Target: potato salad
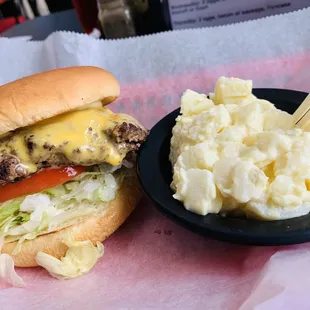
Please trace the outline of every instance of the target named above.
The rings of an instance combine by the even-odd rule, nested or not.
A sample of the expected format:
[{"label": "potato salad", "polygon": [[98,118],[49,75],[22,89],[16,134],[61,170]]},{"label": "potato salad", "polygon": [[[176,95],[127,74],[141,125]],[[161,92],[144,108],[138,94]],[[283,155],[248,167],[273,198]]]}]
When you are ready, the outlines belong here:
[{"label": "potato salad", "polygon": [[186,209],[200,215],[206,215],[210,213],[239,216],[240,215],[263,220],[279,220],[301,216],[310,212],[310,133],[294,127],[293,116],[276,108],[271,102],[257,98],[252,93],[252,81],[235,78],[220,77],[217,82],[213,93],[208,95],[198,93],[187,89],[182,96],[180,114],[176,120],[171,141],[170,158],[173,168],[173,181],[171,186],[175,193],[173,197],[182,202]]}]

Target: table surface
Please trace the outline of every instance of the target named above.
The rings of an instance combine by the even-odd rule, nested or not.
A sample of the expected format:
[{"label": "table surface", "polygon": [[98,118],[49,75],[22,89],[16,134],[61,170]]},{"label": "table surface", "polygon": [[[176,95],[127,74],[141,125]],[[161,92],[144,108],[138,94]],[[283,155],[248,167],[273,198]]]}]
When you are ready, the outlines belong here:
[{"label": "table surface", "polygon": [[17,25],[3,33],[0,36],[7,37],[28,36],[32,36],[32,40],[43,40],[49,35],[53,32],[63,30],[77,32],[82,33],[83,31],[82,27],[79,21],[75,10],[70,10],[56,13],[46,16],[39,17],[33,20],[30,20],[23,23]]}]

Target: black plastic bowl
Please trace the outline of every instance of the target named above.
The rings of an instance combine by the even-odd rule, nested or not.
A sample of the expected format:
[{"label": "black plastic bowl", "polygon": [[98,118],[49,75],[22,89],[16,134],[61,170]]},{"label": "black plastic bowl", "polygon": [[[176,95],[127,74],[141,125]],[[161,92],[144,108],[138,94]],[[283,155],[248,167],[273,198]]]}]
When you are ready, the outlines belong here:
[{"label": "black plastic bowl", "polygon": [[[237,218],[232,218],[211,214],[204,216],[197,215],[186,210],[181,203],[172,197],[173,193],[170,187],[172,179],[172,174],[171,165],[169,161],[170,141],[175,120],[179,112],[179,108],[166,116],[153,127],[147,140],[140,149],[137,168],[140,181],[144,192],[157,207],[167,216],[176,222],[194,232],[220,240],[235,243],[253,245],[287,245],[301,243],[310,241],[310,215],[287,220],[275,221],[259,221]],[[292,114],[302,102],[308,94],[296,91],[277,89],[254,89],[252,94],[261,99],[265,99],[275,104],[276,107]]]}]

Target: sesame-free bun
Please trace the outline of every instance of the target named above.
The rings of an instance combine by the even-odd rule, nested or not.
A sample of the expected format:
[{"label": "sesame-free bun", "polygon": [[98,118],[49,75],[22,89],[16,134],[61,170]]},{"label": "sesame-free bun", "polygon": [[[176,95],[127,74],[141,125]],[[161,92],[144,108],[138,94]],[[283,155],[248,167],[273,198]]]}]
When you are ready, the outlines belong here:
[{"label": "sesame-free bun", "polygon": [[22,78],[4,85],[0,87],[0,136],[8,132],[18,128],[28,126],[42,120],[67,112],[84,107],[96,101],[101,101],[104,106],[114,101],[119,95],[120,91],[120,87],[118,82],[112,74],[100,68],[88,66],[81,66],[79,67],[73,67],[57,69],[40,73]]},{"label": "sesame-free bun", "polygon": [[[20,252],[14,256],[12,254],[17,244],[17,241],[4,244],[1,253],[6,253],[12,256],[16,267],[33,267],[38,266],[35,258],[38,252],[43,252],[53,256],[59,258],[65,255],[68,247],[62,241],[69,236],[78,241],[83,241],[90,240],[95,244],[97,241],[102,242],[115,231],[117,230],[135,208],[142,195],[135,172],[132,174],[126,177],[117,193],[116,198],[112,201],[106,204],[97,205],[101,210],[98,214],[91,216],[80,222],[55,232],[39,236],[32,240],[28,240],[23,243]],[[84,203],[86,209],[88,205]]]}]

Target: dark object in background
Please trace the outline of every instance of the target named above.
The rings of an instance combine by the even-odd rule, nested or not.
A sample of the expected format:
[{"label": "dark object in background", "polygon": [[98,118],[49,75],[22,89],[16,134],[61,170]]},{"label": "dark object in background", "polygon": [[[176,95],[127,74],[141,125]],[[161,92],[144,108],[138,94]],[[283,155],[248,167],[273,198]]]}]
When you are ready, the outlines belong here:
[{"label": "dark object in background", "polygon": [[[129,19],[133,18],[134,26],[134,32],[138,35],[144,35],[169,30],[171,29],[168,4],[167,0],[162,1],[160,0],[129,0],[124,2],[124,4],[130,6],[130,10],[126,11],[133,15],[128,17]],[[95,27],[101,30],[103,39],[105,36],[99,24],[97,1],[104,7],[113,2],[119,2],[121,1],[105,0],[72,0],[73,5],[78,15],[80,21],[86,33],[90,33]],[[120,9],[120,16],[122,13]]]},{"label": "dark object in background", "polygon": [[[250,220],[243,218],[222,217],[216,214],[209,214],[205,216],[198,215],[186,210],[180,201],[175,200],[172,196],[174,194],[170,186],[172,179],[172,168],[169,161],[170,143],[172,132],[172,128],[175,124],[175,120],[179,113],[179,108],[166,116],[155,125],[151,130],[148,139],[142,146],[138,155],[138,176],[144,192],[161,212],[179,224],[199,234],[228,242],[251,245],[283,245],[296,244],[310,241],[310,214],[292,219],[273,221],[264,221]],[[260,99],[265,99],[274,103],[276,107],[292,114],[303,101],[308,94],[302,92],[279,89],[253,89],[253,94]]]},{"label": "dark object in background", "polygon": [[[73,5],[71,0],[45,0],[46,3],[51,13],[58,12],[66,10],[69,10],[73,8]],[[92,2],[90,1],[89,1],[87,2]]]},{"label": "dark object in background", "polygon": [[15,1],[11,0],[7,0],[3,1],[0,1],[0,33],[1,33],[11,28],[17,24],[18,24],[25,21],[25,19],[22,13],[22,9],[21,8]]},{"label": "dark object in background", "polygon": [[8,0],[10,1],[4,1],[4,2],[0,4],[0,19],[5,18],[11,17],[15,17],[17,22],[17,17],[22,15],[21,9],[19,5],[12,0]]},{"label": "dark object in background", "polygon": [[99,28],[98,19],[98,11],[97,4],[96,0],[72,0],[73,7],[75,8],[77,15],[85,33],[90,33],[92,32],[94,28]]},{"label": "dark object in background", "polygon": [[155,0],[132,0],[131,2],[134,10],[135,14],[134,18],[137,32],[138,35],[143,35],[155,33],[170,30],[171,28],[170,20],[167,1]]},{"label": "dark object in background", "polygon": [[134,21],[134,12],[132,6],[125,0],[97,0],[98,10],[98,19],[101,33],[104,38],[111,39],[132,37],[137,35],[136,31],[136,27]]}]

